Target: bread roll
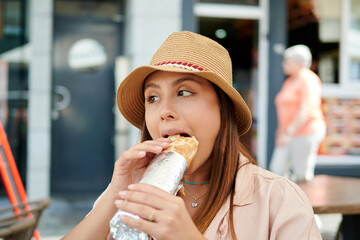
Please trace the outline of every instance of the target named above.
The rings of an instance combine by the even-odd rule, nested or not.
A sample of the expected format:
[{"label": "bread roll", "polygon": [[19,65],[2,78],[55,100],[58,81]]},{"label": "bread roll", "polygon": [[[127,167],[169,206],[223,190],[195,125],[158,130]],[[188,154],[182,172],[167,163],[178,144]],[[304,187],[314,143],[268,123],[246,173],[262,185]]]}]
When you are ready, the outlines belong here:
[{"label": "bread roll", "polygon": [[183,137],[179,135],[173,135],[168,137],[173,141],[169,144],[171,145],[166,149],[163,151],[173,151],[178,153],[185,157],[188,167],[194,158],[197,151],[199,142],[197,140],[194,136],[190,137]]}]

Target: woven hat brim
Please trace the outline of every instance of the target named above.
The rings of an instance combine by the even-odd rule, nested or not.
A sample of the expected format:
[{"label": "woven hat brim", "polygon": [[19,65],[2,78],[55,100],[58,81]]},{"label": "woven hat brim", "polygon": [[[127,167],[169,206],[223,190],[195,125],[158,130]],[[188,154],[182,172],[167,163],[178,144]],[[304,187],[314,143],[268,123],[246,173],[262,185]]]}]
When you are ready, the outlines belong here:
[{"label": "woven hat brim", "polygon": [[243,135],[250,129],[252,120],[250,111],[240,94],[228,83],[219,75],[213,72],[205,71],[191,71],[182,68],[170,66],[154,66],[144,65],[146,66],[141,66],[133,70],[122,82],[118,88],[116,97],[119,110],[126,119],[137,128],[141,129],[143,124],[145,111],[144,104],[145,102],[143,94],[143,85],[145,78],[151,74],[151,73],[159,70],[168,72],[191,73],[204,78],[216,85],[225,92],[234,103],[236,120],[239,136]]}]

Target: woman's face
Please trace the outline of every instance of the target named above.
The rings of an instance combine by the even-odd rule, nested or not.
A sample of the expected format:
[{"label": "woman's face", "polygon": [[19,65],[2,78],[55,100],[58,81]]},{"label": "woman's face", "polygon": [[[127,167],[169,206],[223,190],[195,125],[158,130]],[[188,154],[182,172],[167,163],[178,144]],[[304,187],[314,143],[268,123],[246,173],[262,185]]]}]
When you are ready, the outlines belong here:
[{"label": "woman's face", "polygon": [[285,75],[290,76],[296,75],[302,68],[302,65],[299,63],[290,59],[286,58],[285,57],[282,63],[283,71]]},{"label": "woman's face", "polygon": [[194,172],[200,168],[209,158],[214,146],[215,140],[219,132],[220,126],[220,108],[218,98],[215,90],[211,83],[203,78],[192,74],[182,73],[175,73],[158,71],[151,74],[147,79],[144,86],[145,106],[145,119],[148,130],[153,139],[179,134],[187,136],[195,136],[199,143],[198,151],[194,159],[188,169],[187,174]]}]

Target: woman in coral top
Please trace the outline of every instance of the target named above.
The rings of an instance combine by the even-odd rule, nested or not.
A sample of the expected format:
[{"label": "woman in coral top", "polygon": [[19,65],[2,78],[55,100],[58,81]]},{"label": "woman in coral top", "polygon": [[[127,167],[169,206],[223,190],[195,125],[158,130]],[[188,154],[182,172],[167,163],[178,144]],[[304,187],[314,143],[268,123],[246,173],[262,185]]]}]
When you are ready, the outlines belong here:
[{"label": "woman in coral top", "polygon": [[271,161],[270,170],[280,175],[291,176],[292,180],[299,182],[313,179],[318,147],[325,135],[326,129],[325,123],[321,107],[321,82],[318,76],[310,69],[312,58],[309,48],[303,45],[296,45],[285,50],[284,56],[283,67],[284,72],[288,77],[276,97],[275,102],[278,120],[278,127],[276,133],[275,147]]}]

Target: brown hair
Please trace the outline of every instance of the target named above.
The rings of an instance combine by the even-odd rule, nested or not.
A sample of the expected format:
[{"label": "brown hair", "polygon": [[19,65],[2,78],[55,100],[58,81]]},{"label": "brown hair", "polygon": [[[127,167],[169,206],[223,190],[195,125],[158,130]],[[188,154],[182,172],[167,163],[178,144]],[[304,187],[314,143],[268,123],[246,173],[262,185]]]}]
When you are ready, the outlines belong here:
[{"label": "brown hair", "polygon": [[[193,217],[193,221],[201,233],[204,233],[218,212],[229,196],[230,196],[229,222],[231,232],[233,239],[236,239],[233,221],[233,207],[232,209],[235,186],[236,173],[241,166],[239,166],[239,156],[241,154],[248,158],[250,164],[256,164],[256,161],[251,156],[240,142],[239,134],[238,133],[233,103],[224,92],[214,85],[214,87],[218,95],[220,106],[221,124],[219,133],[215,141],[214,148],[209,160],[211,162],[210,187],[211,191],[209,191],[207,199],[204,203],[198,210]],[[144,122],[142,134],[142,141],[148,140],[152,139]]]}]

